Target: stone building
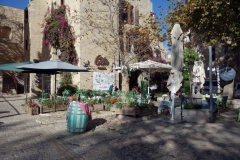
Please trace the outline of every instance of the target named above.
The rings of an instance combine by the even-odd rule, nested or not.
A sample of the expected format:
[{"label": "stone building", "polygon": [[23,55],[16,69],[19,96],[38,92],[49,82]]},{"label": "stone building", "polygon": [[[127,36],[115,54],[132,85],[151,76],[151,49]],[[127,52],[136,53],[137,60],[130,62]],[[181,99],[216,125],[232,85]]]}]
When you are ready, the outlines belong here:
[{"label": "stone building", "polygon": [[[5,64],[10,63],[21,62],[25,61],[25,59],[23,47],[24,43],[23,42],[23,16],[24,12],[23,10],[5,6],[0,6],[0,58],[0,64]],[[10,72],[1,72],[0,77],[0,92],[5,93],[6,93],[13,89],[17,89],[18,94],[19,93],[23,92],[23,86],[19,86],[19,85],[16,78],[21,78],[19,77],[23,76],[17,73],[14,74]]]},{"label": "stone building", "polygon": [[[58,59],[61,52],[56,48],[44,46],[42,27],[46,13],[62,5],[68,6],[68,22],[73,28],[76,38],[75,47],[78,58],[78,66],[85,67],[91,71],[86,73],[72,73],[73,83],[82,89],[98,89],[107,90],[110,83],[114,83],[121,89],[121,74],[117,71],[113,69],[117,66],[121,66],[121,61],[123,60],[119,54],[120,52],[124,52],[128,58],[126,58],[129,62],[136,61],[132,53],[136,47],[134,47],[133,42],[127,34],[127,31],[133,29],[134,27],[144,25],[144,20],[139,16],[150,14],[152,11],[152,4],[150,0],[113,0],[105,4],[100,1],[90,0],[84,0],[80,1],[72,0],[31,0],[24,12],[24,50],[27,60],[31,60],[38,59],[42,61]],[[44,75],[42,79],[43,86],[33,86],[33,82],[37,75],[31,74],[30,79],[30,84],[31,92],[40,91],[42,87],[45,91],[53,93],[54,89],[54,76]],[[57,82],[61,81],[61,76],[57,76]],[[150,43],[149,47],[155,48]],[[122,26],[125,30],[120,29]],[[97,83],[102,80],[102,83]]]}]

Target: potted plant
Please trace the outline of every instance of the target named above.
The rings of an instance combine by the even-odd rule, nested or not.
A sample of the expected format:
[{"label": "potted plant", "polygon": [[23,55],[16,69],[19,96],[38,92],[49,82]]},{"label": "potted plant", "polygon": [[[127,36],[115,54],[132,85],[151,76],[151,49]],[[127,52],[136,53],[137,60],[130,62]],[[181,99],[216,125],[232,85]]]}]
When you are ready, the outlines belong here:
[{"label": "potted plant", "polygon": [[36,102],[32,99],[29,99],[26,106],[25,111],[31,115],[38,115],[39,113],[39,107]]},{"label": "potted plant", "polygon": [[138,104],[136,96],[136,92],[130,91],[128,92],[119,92],[115,104],[116,107],[113,107],[111,110],[115,112],[117,114],[129,115],[138,116],[140,111],[139,110]]}]

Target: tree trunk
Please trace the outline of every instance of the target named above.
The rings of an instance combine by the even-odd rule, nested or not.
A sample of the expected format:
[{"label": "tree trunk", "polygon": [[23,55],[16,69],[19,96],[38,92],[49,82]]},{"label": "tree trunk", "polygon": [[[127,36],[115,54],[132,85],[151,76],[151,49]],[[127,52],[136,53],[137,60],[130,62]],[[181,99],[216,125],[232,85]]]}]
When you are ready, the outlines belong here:
[{"label": "tree trunk", "polygon": [[130,90],[129,85],[129,76],[127,75],[123,75],[122,78],[122,91],[129,91]]}]

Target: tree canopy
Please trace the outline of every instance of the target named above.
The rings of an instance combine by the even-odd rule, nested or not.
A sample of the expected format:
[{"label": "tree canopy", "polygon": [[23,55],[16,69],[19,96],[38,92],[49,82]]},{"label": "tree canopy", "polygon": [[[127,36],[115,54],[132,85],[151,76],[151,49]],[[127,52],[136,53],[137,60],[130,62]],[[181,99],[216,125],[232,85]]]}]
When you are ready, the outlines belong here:
[{"label": "tree canopy", "polygon": [[213,43],[220,42],[225,42],[229,38],[231,38],[232,46],[236,46],[240,41],[240,0],[187,0],[185,5],[183,5],[179,2],[175,3],[176,7],[170,11],[165,20],[170,24],[169,33],[175,22],[180,22],[182,28],[185,32],[190,29],[194,34],[198,35],[197,40],[201,42]]}]

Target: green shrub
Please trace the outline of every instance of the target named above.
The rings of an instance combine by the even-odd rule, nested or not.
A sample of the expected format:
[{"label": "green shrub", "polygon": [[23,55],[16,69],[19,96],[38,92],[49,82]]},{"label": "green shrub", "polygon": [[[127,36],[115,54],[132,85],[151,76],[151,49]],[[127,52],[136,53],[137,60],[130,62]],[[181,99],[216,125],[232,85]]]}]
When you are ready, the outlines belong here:
[{"label": "green shrub", "polygon": [[195,109],[202,109],[202,105],[198,104],[196,104],[192,107]]},{"label": "green shrub", "polygon": [[53,101],[47,100],[42,103],[43,106],[48,106],[46,107],[52,108],[55,104],[55,102]]},{"label": "green shrub", "polygon": [[77,86],[72,84],[67,84],[69,85],[61,86],[60,87],[57,92],[57,94],[62,96],[62,92],[63,93],[65,89],[68,90],[70,90],[70,94],[74,94],[78,91],[78,87]]},{"label": "green shrub", "polygon": [[184,80],[183,85],[181,92],[187,94],[185,95],[190,95],[190,81],[188,81]]},{"label": "green shrub", "polygon": [[191,109],[192,108],[190,104],[191,103],[188,103],[184,104],[183,110],[184,109]]}]

